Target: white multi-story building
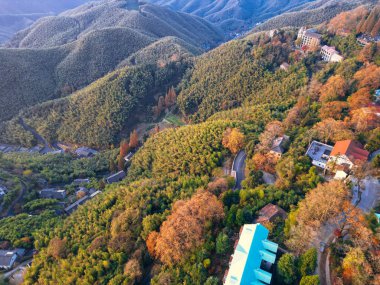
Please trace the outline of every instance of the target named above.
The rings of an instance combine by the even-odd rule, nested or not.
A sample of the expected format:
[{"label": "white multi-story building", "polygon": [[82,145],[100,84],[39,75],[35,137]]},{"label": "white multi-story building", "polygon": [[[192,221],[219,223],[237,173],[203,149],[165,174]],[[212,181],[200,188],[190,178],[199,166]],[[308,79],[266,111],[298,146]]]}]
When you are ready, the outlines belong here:
[{"label": "white multi-story building", "polygon": [[336,51],[335,47],[332,47],[325,45],[321,48],[321,55],[324,61],[331,62],[341,62],[344,58],[340,55],[338,51]]},{"label": "white multi-story building", "polygon": [[321,35],[317,33],[314,29],[307,29],[304,27],[303,27],[299,30],[298,35],[298,39],[301,39],[301,43],[300,45],[301,47],[306,46],[310,48],[316,48],[320,46],[321,39]]}]

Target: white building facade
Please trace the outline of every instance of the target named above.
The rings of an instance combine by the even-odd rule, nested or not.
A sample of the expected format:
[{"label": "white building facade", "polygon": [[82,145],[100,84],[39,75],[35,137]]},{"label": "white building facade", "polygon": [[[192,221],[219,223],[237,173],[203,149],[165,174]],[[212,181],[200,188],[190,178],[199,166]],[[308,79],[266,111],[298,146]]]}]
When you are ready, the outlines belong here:
[{"label": "white building facade", "polygon": [[341,62],[344,58],[336,51],[335,47],[332,47],[325,45],[321,48],[321,55],[323,60],[327,62]]}]

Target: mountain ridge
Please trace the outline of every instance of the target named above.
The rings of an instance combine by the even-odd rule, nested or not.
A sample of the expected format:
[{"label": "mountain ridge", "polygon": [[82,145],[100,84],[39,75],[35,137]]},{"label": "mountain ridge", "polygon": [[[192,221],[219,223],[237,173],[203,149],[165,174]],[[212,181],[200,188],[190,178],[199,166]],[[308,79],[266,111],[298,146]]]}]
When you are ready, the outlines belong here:
[{"label": "mountain ridge", "polygon": [[[58,16],[41,19],[29,28],[19,33],[7,44],[7,48],[0,48],[0,59],[3,63],[0,67],[1,86],[0,95],[0,120],[9,119],[16,114],[23,108],[49,100],[66,96],[74,91],[82,88],[112,71],[125,60],[140,50],[165,37],[173,37],[179,39],[176,44],[186,44],[185,50],[198,53],[216,45],[224,39],[220,31],[201,18],[176,12],[169,9],[148,4],[141,5],[138,10],[127,10],[122,7],[128,1],[109,1],[105,4],[99,3],[88,4]],[[12,94],[12,100],[9,100],[8,94]]]}]

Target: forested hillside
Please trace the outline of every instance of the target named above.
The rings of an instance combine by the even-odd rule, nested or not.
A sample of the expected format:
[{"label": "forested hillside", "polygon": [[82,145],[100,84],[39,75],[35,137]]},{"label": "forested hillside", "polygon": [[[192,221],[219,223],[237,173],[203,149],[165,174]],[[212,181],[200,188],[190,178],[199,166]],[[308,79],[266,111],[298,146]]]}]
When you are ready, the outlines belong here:
[{"label": "forested hillside", "polygon": [[291,32],[284,32],[271,42],[270,38],[264,34],[251,36],[241,40],[236,40],[228,43],[198,58],[192,73],[187,76],[181,84],[181,92],[178,99],[181,111],[195,120],[203,120],[219,110],[226,110],[243,104],[250,105],[269,103],[273,105],[288,102],[295,98],[295,91],[306,84],[308,71],[304,61],[296,62],[294,68],[288,73],[278,69],[283,62],[292,61],[289,43],[294,39],[295,34]]},{"label": "forested hillside", "polygon": [[[249,106],[266,103],[280,106],[288,106],[298,96],[295,91],[306,84],[308,68],[313,59],[296,62],[290,73],[278,69],[280,65],[294,57],[288,43],[294,39],[295,33],[289,31],[279,34],[273,41],[273,46],[270,38],[264,34],[251,36],[247,38],[230,42],[198,58],[192,71],[186,72],[193,65],[189,57],[195,50],[190,51],[173,38],[165,38],[148,46],[122,62],[120,66],[137,64],[134,68],[125,67],[107,76],[84,89],[64,99],[54,100],[26,109],[18,115],[50,142],[61,141],[103,147],[117,141],[118,135],[123,128],[134,126],[140,121],[153,116],[153,107],[156,103],[159,94],[165,93],[170,86],[176,86],[184,76],[179,88],[182,90],[178,98],[178,104],[181,111],[195,121],[204,120],[219,110],[227,110],[242,105]],[[17,127],[18,117],[1,125],[0,130],[3,142],[29,145],[34,141],[29,133]],[[287,84],[281,84],[285,80]]]},{"label": "forested hillside", "polygon": [[[106,76],[74,94],[64,98],[50,101],[27,109],[19,114],[22,118],[39,133],[51,142],[61,141],[98,147],[107,147],[113,143],[118,143],[117,137],[123,129],[132,128],[140,121],[153,116],[152,108],[156,103],[156,96],[164,94],[172,86],[176,86],[191,63],[187,57],[174,62],[170,62],[163,66],[151,65],[141,65],[134,67],[124,67]],[[0,125],[1,141],[11,143],[29,145],[33,142],[28,132],[19,128],[15,128],[18,122],[16,118]]]},{"label": "forested hillside", "polygon": [[[124,141],[113,152],[118,152],[119,169],[127,170],[127,177],[119,183],[105,186],[103,193],[80,207],[69,216],[54,222],[50,230],[38,225],[32,233],[22,223],[24,216],[8,221],[13,234],[19,223],[38,251],[25,275],[24,284],[83,284],[136,285],[141,284],[164,285],[221,285],[242,226],[256,222],[262,208],[270,203],[282,208],[286,215],[261,222],[269,231],[268,239],[281,246],[271,270],[273,285],[319,285],[330,277],[332,284],[353,285],[378,284],[380,279],[379,245],[380,241],[380,225],[374,213],[380,211],[378,203],[380,168],[380,120],[375,93],[380,87],[380,44],[375,42],[360,46],[356,38],[361,32],[354,29],[344,35],[328,28],[343,15],[317,28],[323,44],[333,45],[345,58],[340,62],[323,62],[318,50],[296,47],[296,29],[281,29],[270,37],[268,33],[259,33],[227,43],[199,57],[194,62],[185,56],[179,60],[163,58],[160,64],[128,66],[110,74],[86,88],[66,98],[49,102],[22,112],[21,116],[37,129],[51,139],[82,140],[95,146],[97,141],[106,146],[133,114],[152,106],[157,116],[164,111],[182,117],[188,125],[162,129],[158,125],[139,145],[138,138],[133,147],[134,155],[125,166],[123,158],[131,144]],[[315,166],[308,150],[313,140],[333,146],[353,139],[362,159],[353,159],[353,168],[341,167],[347,174],[343,181],[336,174],[341,169],[336,160],[327,161],[325,169]],[[231,163],[241,149],[246,153],[245,179],[239,185],[231,175]],[[38,171],[42,159],[25,160],[21,158],[13,158],[22,167]],[[277,138],[287,139],[280,154],[272,147]],[[82,163],[77,161],[74,169],[64,167],[66,174],[74,178]],[[166,96],[157,97],[153,91],[172,86]],[[142,53],[122,65],[145,61]],[[160,50],[163,46],[152,44],[146,52]],[[21,239],[13,235],[4,235],[1,241]],[[12,163],[12,157],[5,155],[5,162]],[[116,161],[111,154],[110,169]],[[355,20],[355,27],[362,21],[360,17]],[[157,57],[153,54],[147,58],[148,62]],[[0,222],[0,237],[5,229]],[[175,90],[180,91],[176,103],[175,98]],[[99,167],[104,167],[104,160],[100,160]],[[356,201],[359,192],[365,193]]]},{"label": "forested hillside", "polygon": [[354,31],[357,33],[363,33],[375,37],[379,35],[380,29],[380,7],[378,6],[371,9],[365,6],[361,6],[351,11],[342,13],[341,13],[331,21],[328,26],[329,31],[338,32],[343,30]]},{"label": "forested hillside", "polygon": [[[29,28],[17,34],[7,46],[10,48],[0,48],[0,59],[2,63],[0,67],[0,121],[12,118],[21,109],[49,100],[69,95],[74,91],[82,88],[112,71],[121,63],[135,53],[168,36],[174,37],[170,40],[178,45],[184,44],[183,49],[198,52],[214,46],[223,40],[221,33],[209,23],[199,18],[151,5],[143,5],[130,8],[125,1],[109,1],[105,2],[88,4],[62,14],[58,16],[42,18]],[[174,53],[168,49],[155,49],[156,53],[165,52]],[[157,59],[170,56],[164,54],[155,56]]]},{"label": "forested hillside", "polygon": [[318,0],[294,9],[288,12],[272,18],[259,25],[252,30],[254,32],[287,27],[300,27],[306,25],[317,25],[329,21],[341,12],[350,10],[361,5],[373,5],[377,3],[377,0],[338,0],[331,0],[327,1],[323,0]]}]

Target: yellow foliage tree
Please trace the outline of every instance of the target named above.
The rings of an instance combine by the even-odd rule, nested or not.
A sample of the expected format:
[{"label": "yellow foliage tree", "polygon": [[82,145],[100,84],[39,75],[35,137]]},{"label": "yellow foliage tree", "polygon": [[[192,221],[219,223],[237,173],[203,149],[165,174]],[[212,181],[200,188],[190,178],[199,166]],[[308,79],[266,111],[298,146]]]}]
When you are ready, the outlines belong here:
[{"label": "yellow foliage tree", "polygon": [[235,154],[236,153],[243,148],[245,140],[245,137],[243,133],[241,133],[239,129],[235,128],[231,129],[232,128],[228,128],[224,133],[222,143],[224,147],[228,148],[231,152]]}]

